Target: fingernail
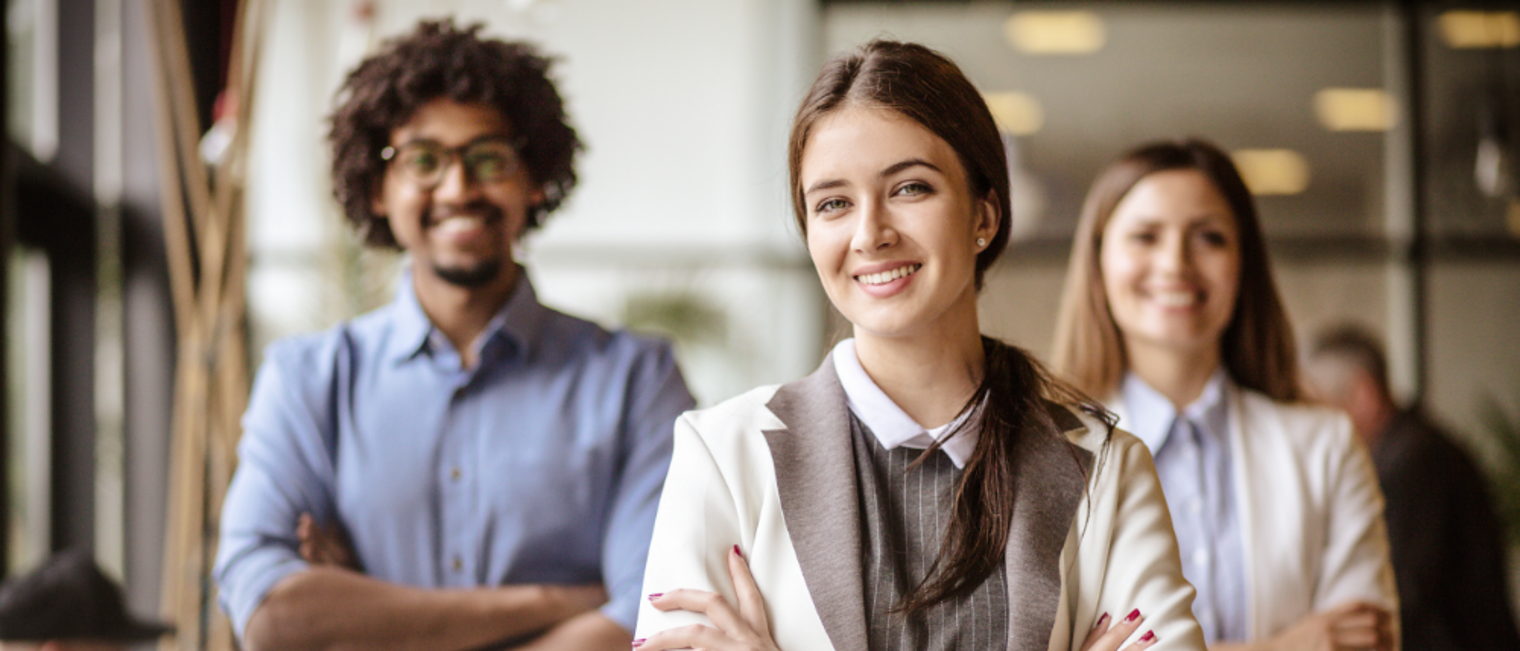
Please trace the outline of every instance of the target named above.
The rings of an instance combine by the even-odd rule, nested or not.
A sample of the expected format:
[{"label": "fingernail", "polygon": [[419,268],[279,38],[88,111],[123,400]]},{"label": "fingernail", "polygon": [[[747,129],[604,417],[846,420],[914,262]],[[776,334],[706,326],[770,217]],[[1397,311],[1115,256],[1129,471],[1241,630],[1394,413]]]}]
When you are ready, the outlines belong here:
[{"label": "fingernail", "polygon": [[1109,614],[1105,612],[1106,613],[1101,614],[1093,627],[1098,627],[1103,625],[1107,622],[1109,618]]},{"label": "fingernail", "polygon": [[642,638],[638,639],[632,641],[632,647],[636,647],[640,646],[647,640]]},{"label": "fingernail", "polygon": [[738,545],[736,543],[733,547],[733,553],[738,556],[742,559],[744,557]]},{"label": "fingernail", "polygon": [[1128,614],[1124,620],[1125,623],[1130,622],[1135,620],[1141,615],[1139,609],[1134,609]]},{"label": "fingernail", "polygon": [[651,601],[655,600],[664,595],[661,593],[652,593],[646,597]]},{"label": "fingernail", "polygon": [[1149,642],[1154,639],[1155,639],[1155,635],[1153,631],[1148,631],[1138,639],[1139,642]]}]

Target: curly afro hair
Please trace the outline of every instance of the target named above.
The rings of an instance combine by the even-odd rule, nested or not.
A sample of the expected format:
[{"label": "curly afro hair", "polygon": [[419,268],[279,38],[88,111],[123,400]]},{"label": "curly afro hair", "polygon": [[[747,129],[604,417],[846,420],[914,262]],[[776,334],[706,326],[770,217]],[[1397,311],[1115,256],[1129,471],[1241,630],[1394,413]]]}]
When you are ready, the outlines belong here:
[{"label": "curly afro hair", "polygon": [[519,153],[534,184],[542,189],[545,199],[529,211],[527,228],[536,228],[566,197],[578,181],[572,163],[583,145],[567,121],[562,100],[548,74],[553,59],[540,55],[531,44],[480,38],[481,23],[456,28],[451,19],[421,22],[412,33],[385,42],[380,52],[366,59],[348,75],[338,94],[328,139],[331,147],[335,196],[367,245],[400,248],[385,218],[371,211],[371,201],[379,190],[387,166],[380,156],[393,131],[408,122],[422,105],[444,98],[460,103],[492,106],[501,111],[521,142]]}]

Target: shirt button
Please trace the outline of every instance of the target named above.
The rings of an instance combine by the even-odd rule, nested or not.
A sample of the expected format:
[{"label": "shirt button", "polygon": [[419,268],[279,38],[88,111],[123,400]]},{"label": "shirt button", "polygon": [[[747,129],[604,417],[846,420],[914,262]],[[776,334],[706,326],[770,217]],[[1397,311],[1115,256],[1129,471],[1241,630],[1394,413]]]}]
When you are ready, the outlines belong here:
[{"label": "shirt button", "polygon": [[1194,551],[1191,556],[1194,563],[1199,566],[1207,566],[1210,561],[1210,556],[1207,550],[1200,549]]},{"label": "shirt button", "polygon": [[462,478],[462,470],[458,467],[453,467],[450,472],[450,478],[456,481]]},{"label": "shirt button", "polygon": [[462,571],[463,567],[462,557],[455,555],[452,560],[452,566],[453,570],[457,572]]}]

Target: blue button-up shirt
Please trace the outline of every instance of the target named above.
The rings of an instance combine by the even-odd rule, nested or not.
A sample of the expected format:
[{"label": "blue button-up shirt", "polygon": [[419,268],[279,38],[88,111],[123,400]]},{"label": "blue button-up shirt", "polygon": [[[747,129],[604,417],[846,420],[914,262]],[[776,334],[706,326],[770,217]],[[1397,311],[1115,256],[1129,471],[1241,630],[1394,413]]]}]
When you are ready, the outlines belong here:
[{"label": "blue button-up shirt", "polygon": [[1120,424],[1141,439],[1152,452],[1179,543],[1184,575],[1198,592],[1192,608],[1209,642],[1246,640],[1247,611],[1244,557],[1233,480],[1229,432],[1228,375],[1221,369],[1212,376],[1200,397],[1178,414],[1170,401],[1132,373],[1127,375],[1122,386],[1122,397],[1130,420]]},{"label": "blue button-up shirt", "polygon": [[673,420],[693,404],[667,343],[603,328],[540,306],[525,272],[509,300],[475,343],[480,362],[472,369],[462,369],[459,354],[425,316],[406,277],[394,303],[324,332],[282,340],[270,346],[252,392],[239,448],[240,463],[226,498],[215,574],[223,604],[240,636],[250,616],[277,581],[307,567],[298,555],[295,531],[300,513],[345,526],[366,575],[393,583],[432,588],[542,583],[605,585],[611,598],[601,612],[631,631],[634,627],[653,520],[670,457]]}]

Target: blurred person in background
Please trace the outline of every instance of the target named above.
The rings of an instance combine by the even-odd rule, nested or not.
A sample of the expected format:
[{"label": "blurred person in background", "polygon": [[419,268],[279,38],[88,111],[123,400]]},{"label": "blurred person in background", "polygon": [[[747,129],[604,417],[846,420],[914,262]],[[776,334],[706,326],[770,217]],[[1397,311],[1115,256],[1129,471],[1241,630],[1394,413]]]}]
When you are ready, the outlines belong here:
[{"label": "blurred person in background", "polygon": [[1179,540],[1185,575],[1199,591],[1193,609],[1213,649],[1397,649],[1397,600],[1382,514],[1383,501],[1371,463],[1343,413],[1306,403],[1300,385],[1291,329],[1276,289],[1252,198],[1228,156],[1210,143],[1191,141],[1150,143],[1127,153],[1100,174],[1089,191],[1077,229],[1057,327],[1053,364],[1082,390],[1105,399],[1123,427],[1142,439],[1154,457]]},{"label": "blurred person in background", "polygon": [[1385,515],[1399,595],[1403,646],[1408,651],[1486,649],[1520,649],[1520,636],[1513,621],[1506,585],[1508,576],[1501,530],[1479,468],[1451,438],[1416,408],[1399,408],[1389,389],[1384,351],[1376,336],[1356,325],[1344,325],[1322,332],[1313,342],[1305,368],[1317,397],[1348,413],[1357,434],[1369,449],[1386,499]]},{"label": "blurred person in background", "polygon": [[548,73],[550,62],[527,44],[482,38],[480,24],[460,29],[447,20],[427,23],[385,45],[348,75],[339,93],[329,135],[336,198],[367,244],[405,250],[407,271],[391,304],[317,334],[281,340],[268,348],[244,418],[238,468],[225,501],[216,569],[221,601],[247,649],[469,649],[522,643],[524,649],[624,649],[637,613],[647,545],[669,459],[672,422],[693,404],[667,343],[598,327],[539,305],[526,270],[514,260],[514,246],[561,204],[576,182],[572,158],[581,146]]},{"label": "blurred person in background", "polygon": [[0,651],[124,651],[131,645],[152,642],[171,632],[173,628],[163,623],[136,619],[126,609],[121,588],[101,571],[87,550],[77,549],[56,553],[32,572],[10,579],[0,586]]},{"label": "blurred person in background", "polygon": [[982,96],[954,63],[921,45],[876,40],[827,63],[797,112],[789,142],[789,182],[794,214],[824,290],[853,330],[808,378],[758,389],[681,418],[676,427],[676,448],[656,524],[645,584],[651,600],[640,613],[636,649],[914,651],[1050,649],[1096,651],[1203,648],[1159,483],[1143,444],[1114,426],[1102,407],[1051,378],[1028,353],[980,333],[977,304],[984,273],[1005,249],[1011,225],[1009,175],[1002,139]]}]

